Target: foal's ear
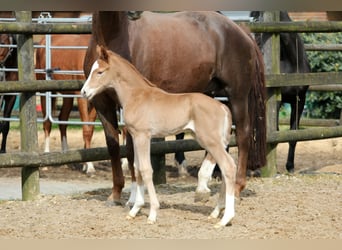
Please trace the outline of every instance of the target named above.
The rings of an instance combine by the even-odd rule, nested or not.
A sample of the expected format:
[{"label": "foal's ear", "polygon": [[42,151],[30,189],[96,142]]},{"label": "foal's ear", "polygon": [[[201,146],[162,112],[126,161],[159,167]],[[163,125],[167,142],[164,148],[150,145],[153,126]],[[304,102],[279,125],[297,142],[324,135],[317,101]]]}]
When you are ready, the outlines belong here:
[{"label": "foal's ear", "polygon": [[100,59],[106,62],[107,63],[108,63],[108,59],[109,57],[107,49],[103,46],[101,45],[97,45],[96,50],[99,56],[99,60]]}]

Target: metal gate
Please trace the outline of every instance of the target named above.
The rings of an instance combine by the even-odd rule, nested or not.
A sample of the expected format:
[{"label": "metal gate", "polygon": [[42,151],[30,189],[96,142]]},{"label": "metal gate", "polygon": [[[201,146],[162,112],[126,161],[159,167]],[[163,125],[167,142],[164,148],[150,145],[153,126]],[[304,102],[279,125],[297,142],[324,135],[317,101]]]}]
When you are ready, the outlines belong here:
[{"label": "metal gate", "polygon": [[[45,117],[39,117],[36,121],[41,123],[47,120],[49,120],[54,124],[81,125],[94,125],[101,126],[101,123],[99,121],[93,122],[83,122],[79,119],[74,119],[67,121],[61,121],[56,117],[53,116],[52,98],[84,98],[80,95],[70,94],[66,94],[47,92],[42,93],[37,91],[36,97],[45,96],[46,104],[46,113]],[[45,48],[46,52],[46,62],[45,69],[35,69],[35,73],[45,73],[45,80],[52,80],[50,74],[46,73],[51,69],[51,49],[81,49],[86,50],[88,46],[52,46],[51,41],[51,34],[45,34],[46,41],[46,45],[34,45],[34,48]],[[51,22],[56,23],[60,22],[64,23],[91,22],[91,16],[87,17],[88,16],[77,18],[53,18],[49,12],[42,12],[38,18],[33,18],[32,22],[42,23],[46,23]],[[83,70],[64,70],[54,69],[53,74],[74,75],[83,75]],[[9,118],[4,118],[1,113],[0,121],[19,121],[19,117],[14,115]],[[18,71],[18,69],[8,68],[0,68],[0,74],[10,71]],[[0,21],[9,22],[16,22],[15,18],[2,18]],[[16,48],[16,45],[0,45],[0,47],[7,47]],[[119,116],[120,125],[124,123],[123,122],[122,115],[120,111]],[[12,95],[19,96],[19,93],[5,93],[2,95]],[[2,104],[1,100],[0,102],[1,106]],[[38,100],[37,103],[41,103]],[[1,107],[2,112],[3,107]]]}]

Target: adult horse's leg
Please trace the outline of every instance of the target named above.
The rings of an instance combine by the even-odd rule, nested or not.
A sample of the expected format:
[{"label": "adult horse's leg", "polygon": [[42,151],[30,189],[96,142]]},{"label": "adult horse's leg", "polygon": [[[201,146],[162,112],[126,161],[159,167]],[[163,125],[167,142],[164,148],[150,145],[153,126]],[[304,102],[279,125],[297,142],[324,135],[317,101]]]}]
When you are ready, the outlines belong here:
[{"label": "adult horse's leg", "polygon": [[[81,121],[83,122],[87,121],[88,122],[94,122],[96,118],[96,112],[94,107],[92,107],[89,111],[88,106],[88,101],[84,98],[77,98],[79,112]],[[84,124],[82,127],[84,144],[84,148],[87,149],[91,147],[91,142],[93,135],[94,129],[94,125],[90,125]],[[87,173],[88,174],[94,173],[96,171],[92,162],[88,162],[83,164],[83,171]]]},{"label": "adult horse's leg", "polygon": [[[299,124],[302,113],[304,109],[305,101],[305,92],[304,95],[296,97],[294,98],[297,99],[298,97],[298,100],[293,100],[293,102],[291,102],[291,111],[290,124],[290,128],[291,130],[295,130],[299,129]],[[297,142],[298,141],[290,141],[289,143],[288,158],[287,156],[286,168],[288,172],[293,173],[294,171],[294,164],[295,150]]]},{"label": "adult horse's leg", "polygon": [[[43,126],[44,134],[45,141],[44,152],[50,152],[50,138],[51,128],[52,126],[51,122],[48,117],[48,119],[43,122]],[[42,112],[44,119],[46,116],[47,111],[46,102],[46,97],[42,95],[41,98],[41,102]],[[51,102],[51,108],[53,109],[55,108],[56,98],[52,98]]]},{"label": "adult horse's leg", "polygon": [[5,132],[10,130],[9,129],[9,121],[0,121],[0,133],[2,133],[2,139],[0,153],[6,153],[6,145],[8,132],[7,133]]},{"label": "adult horse's leg", "polygon": [[[2,141],[1,146],[0,153],[6,153],[6,147],[8,132],[9,134],[10,122],[8,121],[2,121],[0,124],[0,131],[2,134]],[[5,104],[4,109],[4,118],[10,118],[14,105],[16,98],[16,96],[12,96],[6,95],[4,97]]]},{"label": "adult horse's leg", "polygon": [[[59,121],[66,121],[69,119],[70,113],[72,109],[73,105],[73,98],[63,98],[63,102],[61,110],[59,116]],[[66,152],[68,150],[67,135],[67,131],[66,133],[67,128],[67,124],[60,124],[59,127],[61,139],[62,147],[62,152]]]},{"label": "adult horse's leg", "polygon": [[121,205],[121,193],[124,186],[124,177],[121,165],[120,154],[119,136],[119,132],[117,116],[116,109],[108,109],[108,107],[116,107],[116,103],[113,103],[112,99],[108,95],[104,94],[93,97],[93,104],[98,114],[98,116],[102,123],[105,135],[106,142],[108,150],[110,157],[112,168],[113,186],[111,195],[107,199],[108,203],[112,205]]},{"label": "adult horse's leg", "polygon": [[[120,153],[119,134],[119,130],[116,109],[109,110],[108,107],[117,107],[118,100],[114,100],[117,93],[109,93],[107,94],[102,94],[95,96],[91,103],[94,107],[103,126],[107,146],[110,157],[112,169],[113,185],[112,192],[107,200],[109,204],[114,204],[112,205],[121,204],[121,193],[125,183],[124,178],[123,171],[121,165]],[[96,48],[96,43],[92,37],[84,60],[84,73],[86,77],[88,77],[92,66],[97,56],[95,48]]]},{"label": "adult horse's leg", "polygon": [[238,146],[238,163],[236,180],[235,187],[235,195],[238,197],[246,185],[246,175],[248,160],[248,155],[250,147],[250,137],[252,129],[250,125],[250,118],[248,114],[248,100],[236,100],[232,97],[230,97],[231,103],[231,108],[234,119],[234,121],[236,128],[235,130],[237,146]]}]

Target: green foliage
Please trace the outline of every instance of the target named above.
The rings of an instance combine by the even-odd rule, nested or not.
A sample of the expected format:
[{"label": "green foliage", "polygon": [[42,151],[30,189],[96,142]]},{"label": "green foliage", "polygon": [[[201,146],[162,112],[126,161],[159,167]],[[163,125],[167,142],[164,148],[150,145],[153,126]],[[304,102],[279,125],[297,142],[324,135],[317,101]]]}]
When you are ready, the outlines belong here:
[{"label": "green foliage", "polygon": [[342,108],[342,93],[340,92],[315,92],[311,91],[307,93],[306,101],[306,105],[308,112],[308,116],[312,118],[324,118],[339,119],[341,110]]},{"label": "green foliage", "polygon": [[[342,92],[327,92],[323,91],[319,92],[308,91],[306,99],[306,104],[308,116],[311,118],[326,118],[339,119],[342,106]],[[333,72],[342,71],[342,51],[307,51],[308,59],[313,73],[314,72]],[[302,36],[305,44],[342,44],[342,32],[338,33],[313,33],[303,34]]]}]

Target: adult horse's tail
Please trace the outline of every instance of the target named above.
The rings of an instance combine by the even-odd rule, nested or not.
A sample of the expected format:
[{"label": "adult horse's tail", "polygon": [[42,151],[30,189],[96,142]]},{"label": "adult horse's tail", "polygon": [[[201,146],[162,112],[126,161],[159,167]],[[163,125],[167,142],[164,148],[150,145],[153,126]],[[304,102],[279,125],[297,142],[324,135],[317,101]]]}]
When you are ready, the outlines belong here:
[{"label": "adult horse's tail", "polygon": [[257,45],[252,38],[256,53],[255,68],[255,76],[253,79],[252,86],[251,90],[249,94],[249,101],[248,105],[251,127],[253,129],[252,134],[250,137],[250,150],[248,154],[248,169],[255,170],[262,167],[266,165],[266,95],[265,76],[265,72],[263,58],[261,53]]}]

